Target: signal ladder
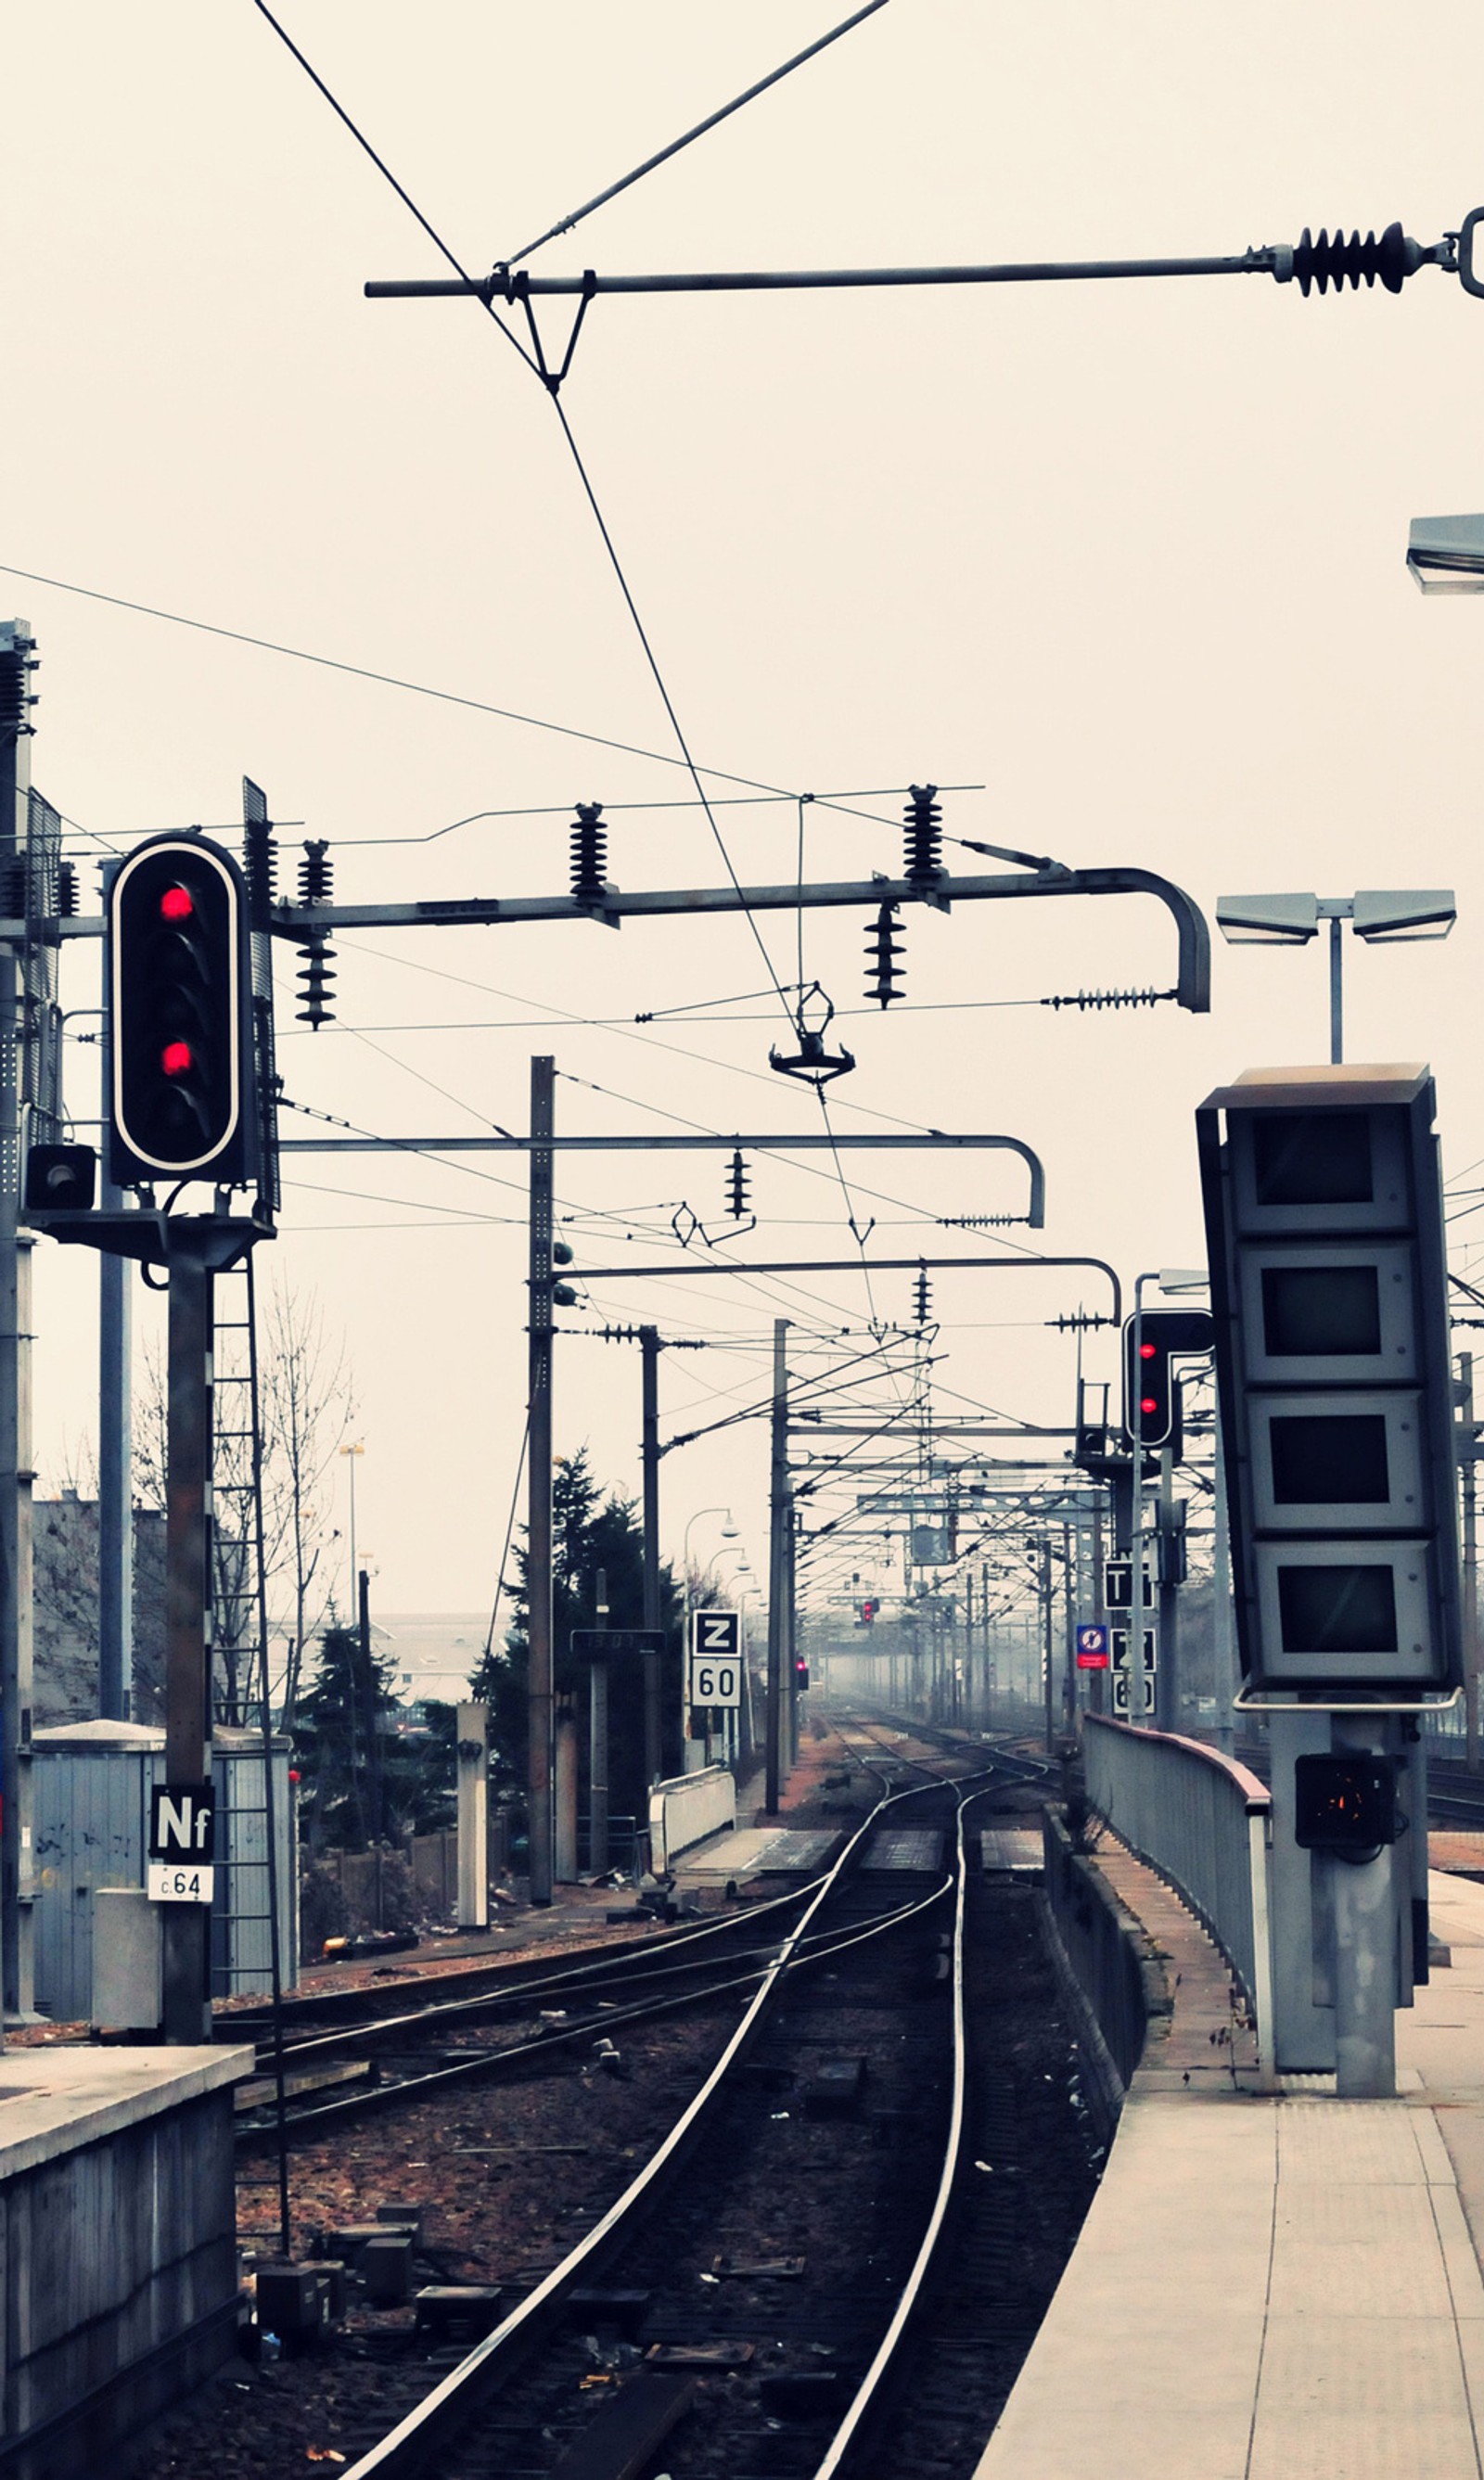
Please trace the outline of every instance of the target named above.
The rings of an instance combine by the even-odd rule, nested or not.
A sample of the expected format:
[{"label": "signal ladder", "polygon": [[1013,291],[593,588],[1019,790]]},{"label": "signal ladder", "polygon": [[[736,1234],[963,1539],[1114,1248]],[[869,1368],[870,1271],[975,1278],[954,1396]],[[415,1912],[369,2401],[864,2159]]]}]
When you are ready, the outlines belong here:
[{"label": "signal ladder", "polygon": [[262,1497],[262,1436],[252,1254],[250,1250],[239,1263],[215,1278],[213,1330],[212,1507],[210,1530],[210,1651],[214,1728],[233,1732],[230,1796],[219,1779],[217,1867],[225,1880],[212,1923],[212,1989],[218,1997],[262,1987],[276,1959],[272,1954],[273,1909],[281,1852],[271,1847],[284,1831],[268,1785],[271,1723]]}]

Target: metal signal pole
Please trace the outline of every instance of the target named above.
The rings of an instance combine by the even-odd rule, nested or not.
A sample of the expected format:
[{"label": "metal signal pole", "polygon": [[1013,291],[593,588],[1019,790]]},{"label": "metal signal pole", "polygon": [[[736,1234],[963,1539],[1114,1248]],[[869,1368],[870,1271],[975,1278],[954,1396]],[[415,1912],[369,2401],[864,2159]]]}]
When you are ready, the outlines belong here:
[{"label": "metal signal pole", "polygon": [[[185,1247],[172,1251],[169,1274],[166,1577],[167,1683],[166,1778],[171,1789],[211,1785],[210,1683],[205,1621],[209,1605],[208,1517],[211,1456],[210,1359],[213,1329],[213,1278],[204,1257]],[[211,1906],[194,1902],[162,1903],[163,2031],[167,2043],[195,2045],[211,2040],[209,1956]]]},{"label": "metal signal pole", "polygon": [[769,1816],[777,1813],[783,1770],[785,1734],[788,1728],[784,1697],[786,1556],[785,1527],[790,1518],[788,1481],[788,1425],[786,1339],[790,1321],[776,1318],[773,1330],[773,1379],[770,1432],[770,1530],[766,1735],[766,1771],[765,1807]]},{"label": "metal signal pole", "polygon": [[528,1816],[530,1897],[533,1905],[550,1905],[553,1890],[552,1744],[554,1720],[552,1426],[553,1187],[554,1057],[541,1054],[531,1062],[529,1408],[527,1600],[528,1604],[529,1696]]},{"label": "metal signal pole", "polygon": [[[648,1630],[662,1626],[659,1538],[659,1461],[658,1366],[661,1341],[657,1328],[645,1325],[639,1329],[642,1384],[641,1463],[642,1479],[642,1624]],[[643,1728],[646,1787],[661,1778],[663,1770],[662,1716],[662,1654],[646,1649],[643,1655]]]}]

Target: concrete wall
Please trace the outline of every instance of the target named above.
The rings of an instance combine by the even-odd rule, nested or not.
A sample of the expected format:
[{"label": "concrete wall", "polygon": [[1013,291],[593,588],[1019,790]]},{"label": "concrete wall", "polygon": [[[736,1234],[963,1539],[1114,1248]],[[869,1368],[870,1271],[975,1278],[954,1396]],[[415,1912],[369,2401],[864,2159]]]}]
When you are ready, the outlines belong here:
[{"label": "concrete wall", "polygon": [[0,2096],[17,2138],[0,2147],[0,2324],[4,2355],[0,2469],[8,2480],[92,2480],[109,2469],[119,2441],[199,2382],[235,2348],[237,2307],[231,2080],[250,2066],[250,2052],[134,2051],[8,2053]]},{"label": "concrete wall", "polygon": [[1145,1957],[1140,1937],[1092,1863],[1078,1852],[1062,1821],[1048,1809],[1044,1822],[1044,1884],[1050,1925],[1068,1985],[1085,2012],[1085,2027],[1095,2029],[1101,2045],[1105,2109],[1115,2111],[1142,2055],[1151,2017],[1169,2012],[1170,2001],[1158,1967]]}]

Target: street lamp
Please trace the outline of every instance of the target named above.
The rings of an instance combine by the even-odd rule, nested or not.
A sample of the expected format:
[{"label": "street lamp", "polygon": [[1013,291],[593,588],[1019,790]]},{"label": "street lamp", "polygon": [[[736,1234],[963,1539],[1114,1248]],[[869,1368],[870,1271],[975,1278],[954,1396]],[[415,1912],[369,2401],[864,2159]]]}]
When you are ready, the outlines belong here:
[{"label": "street lamp", "polygon": [[1475,594],[1484,592],[1484,513],[1412,520],[1406,566],[1424,594]]},{"label": "street lamp", "polygon": [[1221,896],[1217,900],[1216,920],[1223,937],[1232,944],[1301,945],[1315,938],[1321,919],[1330,924],[1330,1064],[1342,1062],[1341,923],[1349,918],[1356,934],[1370,945],[1446,938],[1457,917],[1452,890],[1367,890],[1346,897],[1321,897],[1310,892]]},{"label": "street lamp", "polygon": [[740,1538],[740,1533],[734,1521],[729,1508],[717,1506],[697,1511],[687,1522],[683,1536],[683,1569],[687,1582],[687,1589],[689,1598],[689,1536],[692,1525],[704,1516],[720,1513],[726,1518],[721,1530],[722,1540],[734,1540]]},{"label": "street lamp", "polygon": [[364,1443],[341,1445],[339,1455],[351,1459],[350,1470],[350,1507],[349,1538],[351,1577],[351,1611],[353,1621],[357,1595],[355,1490],[356,1460],[365,1453]]}]

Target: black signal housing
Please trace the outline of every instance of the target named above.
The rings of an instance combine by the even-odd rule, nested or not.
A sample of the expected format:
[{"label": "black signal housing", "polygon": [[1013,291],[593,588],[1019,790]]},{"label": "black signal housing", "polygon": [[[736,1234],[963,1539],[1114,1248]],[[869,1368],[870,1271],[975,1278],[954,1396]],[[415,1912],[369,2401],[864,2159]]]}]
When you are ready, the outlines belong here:
[{"label": "black signal housing", "polygon": [[233,858],[208,840],[192,835],[165,835],[137,847],[114,875],[107,903],[108,978],[111,1018],[109,1174],[121,1187],[195,1178],[229,1187],[250,1184],[256,1173],[257,1113],[253,1105],[247,904],[244,881]]}]

